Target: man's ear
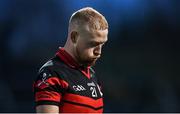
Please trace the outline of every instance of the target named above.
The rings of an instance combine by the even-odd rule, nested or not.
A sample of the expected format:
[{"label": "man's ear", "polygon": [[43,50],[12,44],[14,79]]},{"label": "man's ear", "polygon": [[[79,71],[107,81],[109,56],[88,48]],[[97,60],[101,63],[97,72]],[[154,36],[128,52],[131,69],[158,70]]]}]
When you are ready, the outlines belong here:
[{"label": "man's ear", "polygon": [[76,31],[72,31],[71,34],[71,41],[74,43],[76,43],[78,38],[78,32]]}]

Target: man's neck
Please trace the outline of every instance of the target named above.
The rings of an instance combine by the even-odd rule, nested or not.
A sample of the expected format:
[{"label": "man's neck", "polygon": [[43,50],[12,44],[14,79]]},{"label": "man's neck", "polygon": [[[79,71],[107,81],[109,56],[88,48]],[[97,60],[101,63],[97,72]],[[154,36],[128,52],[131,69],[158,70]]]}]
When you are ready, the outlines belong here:
[{"label": "man's neck", "polygon": [[71,47],[66,45],[63,47],[66,52],[79,64],[81,66],[76,57],[75,58],[75,54],[72,48],[69,48]]}]

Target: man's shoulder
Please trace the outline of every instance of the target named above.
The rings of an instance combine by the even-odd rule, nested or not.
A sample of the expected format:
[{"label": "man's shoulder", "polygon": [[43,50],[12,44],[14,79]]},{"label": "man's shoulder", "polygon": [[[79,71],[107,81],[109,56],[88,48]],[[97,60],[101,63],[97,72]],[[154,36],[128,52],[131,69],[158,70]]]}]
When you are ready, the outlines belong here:
[{"label": "man's shoulder", "polygon": [[57,61],[56,58],[52,58],[49,60],[44,64],[40,67],[39,72],[40,72],[45,69],[47,69],[51,70],[56,69],[57,65]]},{"label": "man's shoulder", "polygon": [[50,59],[46,62],[46,63],[41,66],[43,67],[40,67],[38,73],[37,72],[38,76],[37,78],[39,78],[37,79],[42,78],[46,75],[47,78],[50,77],[54,76],[57,77],[55,76],[63,78],[62,77],[62,73],[58,71],[63,71],[63,64],[62,66],[63,63],[55,57],[54,57]]},{"label": "man's shoulder", "polygon": [[44,69],[49,69],[54,67],[54,63],[52,59],[48,60],[45,64],[43,64],[39,70],[39,72],[43,70]]},{"label": "man's shoulder", "polygon": [[39,70],[39,73],[45,70],[54,71],[60,71],[58,70],[63,71],[65,69],[67,69],[67,65],[61,60],[57,57],[54,57],[49,60],[43,65],[42,66]]}]

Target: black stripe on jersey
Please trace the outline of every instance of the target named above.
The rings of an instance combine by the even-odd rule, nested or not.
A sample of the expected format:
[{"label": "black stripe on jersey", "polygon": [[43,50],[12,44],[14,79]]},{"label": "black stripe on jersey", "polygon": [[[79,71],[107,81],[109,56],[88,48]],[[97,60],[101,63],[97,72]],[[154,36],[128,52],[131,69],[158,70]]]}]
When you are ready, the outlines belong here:
[{"label": "black stripe on jersey", "polygon": [[36,106],[41,105],[54,105],[59,106],[60,104],[60,102],[52,101],[42,100],[44,101],[40,101],[36,102],[35,103]]},{"label": "black stripe on jersey", "polygon": [[[50,75],[52,76],[47,76],[45,80],[50,79],[48,78],[53,78],[54,77],[60,79],[59,77],[55,75]],[[38,76],[36,80],[36,81],[41,80],[42,80],[43,76],[42,78],[42,74],[38,74]],[[42,71],[42,73],[43,73],[43,72]],[[44,71],[44,73],[45,73],[45,72]]]},{"label": "black stripe on jersey", "polygon": [[62,101],[65,103],[69,103],[70,104],[82,106],[90,108],[96,110],[102,109],[104,107],[102,106],[96,108],[88,105],[87,105],[73,102],[65,100]]},{"label": "black stripe on jersey", "polygon": [[51,91],[57,92],[62,94],[66,91],[59,85],[51,85],[43,89],[41,89],[37,87],[34,88],[35,92],[46,91],[52,92]]},{"label": "black stripe on jersey", "polygon": [[78,94],[74,91],[72,89],[68,88],[66,92],[72,94],[77,94],[78,95],[87,97],[88,96],[93,99],[96,100],[102,98],[99,94],[97,97],[93,97],[89,96],[88,92],[87,94]]}]

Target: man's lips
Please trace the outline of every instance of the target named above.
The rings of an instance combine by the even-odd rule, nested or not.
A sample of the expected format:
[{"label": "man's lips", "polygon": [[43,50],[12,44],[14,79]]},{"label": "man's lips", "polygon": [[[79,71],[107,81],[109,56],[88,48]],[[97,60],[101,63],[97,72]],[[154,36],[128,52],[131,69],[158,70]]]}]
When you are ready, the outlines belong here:
[{"label": "man's lips", "polygon": [[94,61],[100,59],[98,58],[93,58],[92,60]]},{"label": "man's lips", "polygon": [[91,59],[96,60],[100,58],[100,56],[96,57]]}]

